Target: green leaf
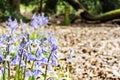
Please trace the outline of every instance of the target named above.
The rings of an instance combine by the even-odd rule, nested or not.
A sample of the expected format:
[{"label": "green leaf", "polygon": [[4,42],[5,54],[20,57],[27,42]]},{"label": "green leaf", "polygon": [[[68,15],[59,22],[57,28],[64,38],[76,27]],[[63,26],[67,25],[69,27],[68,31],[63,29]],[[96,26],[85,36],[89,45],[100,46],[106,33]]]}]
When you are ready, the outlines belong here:
[{"label": "green leaf", "polygon": [[34,76],[30,76],[28,80],[35,80],[35,77]]},{"label": "green leaf", "polygon": [[18,80],[18,75],[19,67],[17,65],[16,69],[15,73],[16,71],[14,78],[14,80]]}]

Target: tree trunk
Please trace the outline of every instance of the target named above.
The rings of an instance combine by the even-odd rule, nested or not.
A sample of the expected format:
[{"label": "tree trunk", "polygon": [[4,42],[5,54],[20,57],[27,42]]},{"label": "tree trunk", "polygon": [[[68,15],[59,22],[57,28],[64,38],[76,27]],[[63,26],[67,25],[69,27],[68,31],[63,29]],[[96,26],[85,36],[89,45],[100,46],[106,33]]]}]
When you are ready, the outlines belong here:
[{"label": "tree trunk", "polygon": [[93,15],[89,13],[86,11],[84,11],[84,12],[80,14],[84,19],[91,21],[98,21],[103,22],[110,21],[111,20],[120,18],[120,9],[115,9],[117,10],[113,10],[99,15]]},{"label": "tree trunk", "polygon": [[102,6],[102,11],[103,13],[106,12],[116,9],[120,8],[120,7],[118,7],[120,4],[118,0],[100,0],[100,2]]},{"label": "tree trunk", "polygon": [[20,16],[20,0],[9,0],[10,10],[11,11],[9,11],[11,15],[16,17]]},{"label": "tree trunk", "polygon": [[42,13],[42,8],[43,10],[42,6],[43,8],[43,0],[40,0],[40,1],[39,5],[40,3],[38,12],[41,13]]},{"label": "tree trunk", "polygon": [[[80,13],[77,15],[77,19],[79,14],[79,17],[81,17],[86,20],[88,21],[92,21],[96,22],[100,21],[98,22],[105,22],[111,20],[120,18],[120,9],[110,11],[99,15],[93,15],[86,10],[82,5],[81,3],[80,5],[80,2],[76,0],[63,0],[65,1],[71,5],[75,10],[78,10],[76,11]],[[81,11],[81,7],[83,11],[79,12],[80,9]]]},{"label": "tree trunk", "polygon": [[52,14],[56,12],[56,9],[58,0],[47,0],[45,5],[44,12],[46,14],[52,13]]}]

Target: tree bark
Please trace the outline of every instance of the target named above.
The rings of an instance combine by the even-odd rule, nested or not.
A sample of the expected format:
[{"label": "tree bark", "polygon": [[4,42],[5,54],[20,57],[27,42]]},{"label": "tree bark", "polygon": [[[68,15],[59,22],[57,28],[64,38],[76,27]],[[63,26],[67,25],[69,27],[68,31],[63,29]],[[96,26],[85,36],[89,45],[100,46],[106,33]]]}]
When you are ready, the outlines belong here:
[{"label": "tree bark", "polygon": [[16,16],[17,18],[20,17],[20,0],[8,0],[9,6],[9,11],[11,16],[15,18]]},{"label": "tree bark", "polygon": [[[97,21],[101,22],[105,22],[111,20],[120,18],[120,9],[109,11],[99,15],[93,15],[86,10],[82,5],[83,4],[79,4],[81,3],[75,0],[63,0],[65,1],[71,5],[75,10],[78,10],[76,11],[80,13],[77,15],[77,18],[79,14],[79,17],[81,17],[86,20],[89,21],[93,21],[96,22],[94,21],[99,22]],[[80,9],[81,11],[81,7],[83,11],[79,12]]]},{"label": "tree bark", "polygon": [[40,0],[40,1],[39,5],[40,3],[38,12],[41,13],[42,13],[42,8],[43,10],[42,6],[43,8],[43,0]]},{"label": "tree bark", "polygon": [[48,13],[55,13],[56,11],[57,4],[58,0],[47,0],[44,8],[44,13],[48,15]]}]

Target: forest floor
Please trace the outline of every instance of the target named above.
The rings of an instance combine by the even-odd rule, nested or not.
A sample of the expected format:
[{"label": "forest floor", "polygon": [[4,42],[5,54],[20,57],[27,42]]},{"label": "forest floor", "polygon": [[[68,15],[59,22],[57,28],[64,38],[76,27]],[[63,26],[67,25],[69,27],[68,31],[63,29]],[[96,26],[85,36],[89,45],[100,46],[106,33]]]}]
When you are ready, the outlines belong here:
[{"label": "forest floor", "polygon": [[[82,24],[77,24],[69,26],[57,26],[53,25],[49,27],[49,31],[50,29],[55,35],[58,41],[58,53],[59,57],[58,58],[64,61],[64,60],[69,53],[70,53],[70,48],[72,51],[72,59],[70,60],[71,70],[71,79],[74,80],[101,80],[105,79],[109,80],[114,79],[120,79],[120,26],[116,24],[112,24],[108,23],[104,24],[84,24],[80,23]],[[64,62],[63,65],[64,67]]]},{"label": "forest floor", "polygon": [[[116,24],[107,23],[97,24],[90,24],[80,23],[78,24],[73,24],[69,26],[53,25],[53,24],[47,27],[46,30],[49,30],[53,32],[58,41],[58,59],[61,60],[61,64],[64,69],[65,69],[66,59],[68,56],[70,52],[71,49],[72,51],[72,59],[70,59],[71,71],[70,69],[71,75],[71,80],[102,80],[107,79],[111,80],[115,79],[119,80],[120,78],[120,26]],[[54,23],[54,20],[52,23],[57,24],[61,23],[58,21],[55,23]],[[2,31],[2,29],[0,29],[1,33]]]}]

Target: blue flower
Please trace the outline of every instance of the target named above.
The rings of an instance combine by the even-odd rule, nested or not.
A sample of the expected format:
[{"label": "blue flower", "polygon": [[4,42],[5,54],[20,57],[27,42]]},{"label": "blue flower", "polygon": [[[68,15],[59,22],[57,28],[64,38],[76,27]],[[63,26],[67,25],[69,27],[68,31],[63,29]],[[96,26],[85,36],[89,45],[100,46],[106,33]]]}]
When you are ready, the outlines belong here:
[{"label": "blue flower", "polygon": [[51,49],[51,51],[55,51],[57,48],[58,47],[54,44],[52,44]]},{"label": "blue flower", "polygon": [[0,63],[3,63],[4,59],[3,55],[4,54],[0,53]]},{"label": "blue flower", "polygon": [[36,60],[36,57],[33,55],[29,53],[26,55],[28,61],[31,61]]},{"label": "blue flower", "polygon": [[70,62],[71,58],[72,60],[72,54],[73,50],[70,49],[70,54],[69,52],[68,57],[66,61],[67,63]]},{"label": "blue flower", "polygon": [[10,62],[12,60],[11,56],[7,55],[7,57],[3,60]]},{"label": "blue flower", "polygon": [[13,59],[11,63],[11,65],[19,65],[20,56],[17,54],[16,54]]},{"label": "blue flower", "polygon": [[32,72],[32,76],[34,76],[36,78],[40,75],[41,71],[39,70],[33,70]]},{"label": "blue flower", "polygon": [[28,69],[26,73],[26,77],[32,76],[32,72]]},{"label": "blue flower", "polygon": [[57,60],[57,58],[55,54],[52,54],[51,59],[52,62],[54,66],[57,66],[58,65]]},{"label": "blue flower", "polygon": [[34,14],[31,21],[30,20],[30,25],[35,28],[42,27],[43,26],[47,26],[48,22],[48,18],[43,15],[44,14],[40,15],[41,14],[38,15]]},{"label": "blue flower", "polygon": [[18,24],[16,18],[13,22],[11,18],[11,16],[8,20],[8,22],[7,20],[4,24],[4,26],[8,27],[9,31],[12,32],[18,27]]}]

